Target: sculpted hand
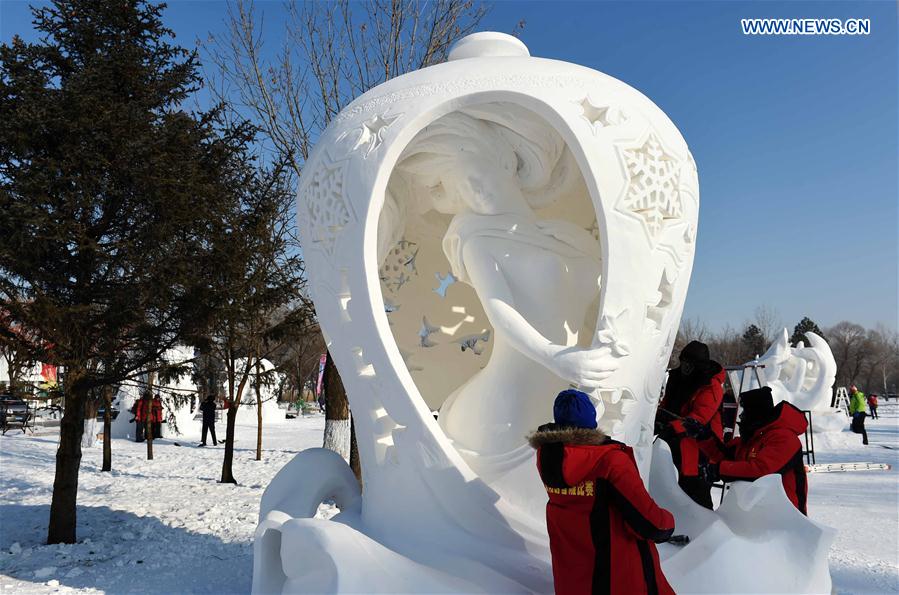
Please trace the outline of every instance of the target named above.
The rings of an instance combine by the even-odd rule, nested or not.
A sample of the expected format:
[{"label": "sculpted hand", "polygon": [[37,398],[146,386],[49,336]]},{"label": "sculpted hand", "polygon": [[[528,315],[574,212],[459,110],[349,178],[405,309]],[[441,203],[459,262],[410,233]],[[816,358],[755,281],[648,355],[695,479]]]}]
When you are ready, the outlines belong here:
[{"label": "sculpted hand", "polygon": [[618,368],[619,364],[616,358],[612,356],[610,348],[587,349],[575,347],[562,349],[551,357],[550,368],[561,378],[585,388],[596,388]]}]

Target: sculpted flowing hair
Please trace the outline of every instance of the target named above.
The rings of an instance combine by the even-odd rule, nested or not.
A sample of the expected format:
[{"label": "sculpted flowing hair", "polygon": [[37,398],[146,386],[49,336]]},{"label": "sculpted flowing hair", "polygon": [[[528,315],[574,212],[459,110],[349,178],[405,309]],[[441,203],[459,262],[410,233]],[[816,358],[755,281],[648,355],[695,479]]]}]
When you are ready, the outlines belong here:
[{"label": "sculpted flowing hair", "polygon": [[442,181],[448,173],[459,169],[461,156],[477,159],[512,175],[531,208],[538,209],[548,206],[569,191],[579,178],[580,173],[573,157],[559,133],[542,118],[530,110],[512,103],[496,102],[460,109],[444,116],[422,129],[403,151],[389,183],[384,208],[379,221],[378,244],[378,258],[381,263],[383,258],[401,238],[410,213],[421,214],[433,209],[436,202],[455,199],[445,195]]}]

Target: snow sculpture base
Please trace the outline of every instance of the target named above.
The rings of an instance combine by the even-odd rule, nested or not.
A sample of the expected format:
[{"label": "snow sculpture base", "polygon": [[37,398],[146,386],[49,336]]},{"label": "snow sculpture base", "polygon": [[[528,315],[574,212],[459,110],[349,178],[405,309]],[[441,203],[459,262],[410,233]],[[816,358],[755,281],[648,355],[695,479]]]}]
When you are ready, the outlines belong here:
[{"label": "snow sculpture base", "polygon": [[[831,593],[831,583],[827,555],[837,531],[811,520],[799,512],[787,498],[779,475],[769,475],[752,482],[733,482],[718,510],[710,511],[694,503],[677,485],[677,472],[672,463],[670,451],[666,443],[659,441],[654,446],[649,489],[658,503],[675,515],[676,533],[689,535],[692,542],[683,548],[667,545],[660,546],[663,569],[675,591],[681,593]],[[719,495],[713,489],[713,498]]]},{"label": "snow sculpture base", "polygon": [[[263,495],[254,543],[253,593],[506,593],[530,591],[522,583],[535,585],[541,593],[552,591],[551,571],[543,560],[518,552],[506,552],[502,563],[507,566],[522,565],[516,574],[524,578],[520,583],[503,576],[478,558],[487,552],[484,545],[463,532],[433,533],[424,525],[420,535],[393,542],[393,549],[375,539],[376,532],[365,524],[361,514],[361,495],[357,481],[347,463],[338,454],[326,449],[309,449],[299,454],[277,474]],[[330,520],[313,519],[323,501],[333,501],[342,512]]]},{"label": "snow sculpture base", "polygon": [[849,427],[850,421],[844,411],[837,409],[830,408],[825,410],[817,410],[813,412],[812,421],[812,428],[815,434],[829,434],[840,433]]},{"label": "snow sculpture base", "polygon": [[[501,558],[505,564],[522,564],[522,578],[543,576],[543,580],[510,580],[479,558],[477,544],[461,535],[430,534],[391,543],[379,541],[377,533],[362,520],[360,488],[346,462],[334,452],[322,448],[301,452],[275,477],[263,497],[254,546],[253,593],[473,593],[552,592],[548,552],[527,554],[507,552]],[[785,495],[779,475],[766,476],[755,482],[734,482],[716,512],[701,508],[680,490],[668,445],[660,441],[654,445],[649,487],[656,501],[674,514],[678,533],[691,536],[691,543],[683,548],[662,543],[659,547],[664,573],[678,593],[829,593],[832,585],[826,556],[836,532],[801,515]],[[342,512],[330,521],[313,519],[320,502],[334,500]]]}]

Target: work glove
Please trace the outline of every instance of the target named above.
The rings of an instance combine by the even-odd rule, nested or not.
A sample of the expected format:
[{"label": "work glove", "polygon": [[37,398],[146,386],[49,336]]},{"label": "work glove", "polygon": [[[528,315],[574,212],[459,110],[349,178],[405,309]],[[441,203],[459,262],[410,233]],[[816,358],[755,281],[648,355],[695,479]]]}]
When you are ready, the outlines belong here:
[{"label": "work glove", "polygon": [[708,426],[703,424],[697,420],[688,417],[683,419],[682,424],[688,436],[697,440],[704,440],[711,437],[712,433]]},{"label": "work glove", "polygon": [[657,436],[664,441],[669,442],[677,437],[677,433],[669,422],[656,422],[654,431]]},{"label": "work glove", "polygon": [[672,535],[666,542],[677,546],[687,546],[690,542],[690,537],[686,535],[678,534],[676,535]]}]

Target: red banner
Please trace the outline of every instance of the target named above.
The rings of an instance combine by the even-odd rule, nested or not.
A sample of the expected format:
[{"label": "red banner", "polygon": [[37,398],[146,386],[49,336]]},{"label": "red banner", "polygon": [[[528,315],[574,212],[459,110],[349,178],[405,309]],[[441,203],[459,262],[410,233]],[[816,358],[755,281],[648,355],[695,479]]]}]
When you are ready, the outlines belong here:
[{"label": "red banner", "polygon": [[49,364],[41,364],[42,368],[41,371],[41,375],[47,384],[55,384],[57,381],[57,367]]},{"label": "red banner", "polygon": [[320,396],[322,391],[323,385],[323,381],[324,371],[326,363],[327,357],[327,353],[323,353],[320,358],[320,365],[317,383],[316,388],[316,397]]}]

